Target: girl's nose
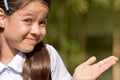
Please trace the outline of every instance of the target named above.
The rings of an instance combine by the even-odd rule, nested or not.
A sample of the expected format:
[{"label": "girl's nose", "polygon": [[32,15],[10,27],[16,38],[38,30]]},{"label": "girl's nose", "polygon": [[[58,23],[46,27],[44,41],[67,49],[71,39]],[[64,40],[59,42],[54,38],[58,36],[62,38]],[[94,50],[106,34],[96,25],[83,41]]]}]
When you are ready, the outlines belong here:
[{"label": "girl's nose", "polygon": [[40,29],[39,25],[33,25],[31,28],[31,32],[30,33],[34,35],[39,36],[40,34]]}]

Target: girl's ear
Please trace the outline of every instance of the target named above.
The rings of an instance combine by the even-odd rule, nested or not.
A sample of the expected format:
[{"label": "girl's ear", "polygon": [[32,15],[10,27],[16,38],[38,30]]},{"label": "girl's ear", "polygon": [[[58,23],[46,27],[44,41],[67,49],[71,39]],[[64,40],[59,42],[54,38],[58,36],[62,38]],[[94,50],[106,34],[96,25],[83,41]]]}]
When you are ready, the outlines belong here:
[{"label": "girl's ear", "polygon": [[5,17],[5,13],[3,9],[1,7],[0,10],[0,28],[4,28]]}]

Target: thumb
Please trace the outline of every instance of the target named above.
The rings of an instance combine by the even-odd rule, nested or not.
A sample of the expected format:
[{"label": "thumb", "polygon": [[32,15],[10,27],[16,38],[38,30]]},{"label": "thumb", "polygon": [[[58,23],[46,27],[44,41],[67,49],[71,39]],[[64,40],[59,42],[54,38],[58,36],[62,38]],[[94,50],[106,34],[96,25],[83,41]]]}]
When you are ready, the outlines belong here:
[{"label": "thumb", "polygon": [[85,64],[90,65],[94,63],[96,61],[96,57],[94,56],[90,58],[83,64]]}]

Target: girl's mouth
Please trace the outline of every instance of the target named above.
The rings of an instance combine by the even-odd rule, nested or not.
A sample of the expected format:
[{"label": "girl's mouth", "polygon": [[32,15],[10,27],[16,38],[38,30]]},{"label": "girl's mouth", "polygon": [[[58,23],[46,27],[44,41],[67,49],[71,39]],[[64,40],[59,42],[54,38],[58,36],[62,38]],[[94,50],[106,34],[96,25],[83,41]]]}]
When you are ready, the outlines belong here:
[{"label": "girl's mouth", "polygon": [[28,40],[31,44],[35,44],[39,41],[37,39],[33,38],[26,38],[26,40]]}]

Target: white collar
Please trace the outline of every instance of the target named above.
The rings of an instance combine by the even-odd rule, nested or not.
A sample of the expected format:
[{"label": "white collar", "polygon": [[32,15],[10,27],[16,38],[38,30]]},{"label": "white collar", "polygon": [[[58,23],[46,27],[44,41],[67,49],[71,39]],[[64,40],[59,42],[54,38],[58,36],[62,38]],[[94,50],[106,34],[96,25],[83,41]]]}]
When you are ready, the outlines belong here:
[{"label": "white collar", "polygon": [[23,72],[22,71],[23,65],[26,58],[23,52],[18,52],[16,55],[8,65],[9,66],[7,66],[0,62],[0,74],[5,68],[9,68],[19,73]]}]

